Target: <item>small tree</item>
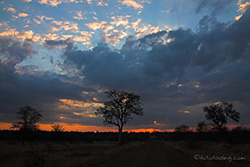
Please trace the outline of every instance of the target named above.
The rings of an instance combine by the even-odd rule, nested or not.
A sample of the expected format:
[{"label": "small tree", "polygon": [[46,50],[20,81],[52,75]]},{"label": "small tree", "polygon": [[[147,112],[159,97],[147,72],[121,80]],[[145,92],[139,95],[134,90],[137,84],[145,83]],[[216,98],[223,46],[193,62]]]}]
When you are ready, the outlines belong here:
[{"label": "small tree", "polygon": [[57,124],[55,124],[51,126],[54,132],[63,132],[64,130],[64,129],[63,125]]},{"label": "small tree", "polygon": [[32,138],[32,133],[29,132],[31,132],[39,130],[38,128],[38,124],[37,123],[41,120],[42,114],[41,116],[41,111],[37,110],[38,109],[33,108],[30,106],[23,106],[25,107],[21,107],[18,112],[16,112],[18,122],[12,124],[14,125],[11,128],[20,130],[22,139],[22,144],[27,139],[31,140]]},{"label": "small tree", "polygon": [[38,126],[37,124],[41,119],[42,118],[41,111],[37,110],[38,109],[33,108],[30,106],[23,106],[25,107],[21,107],[18,112],[16,112],[17,117],[16,117],[19,121],[15,123],[13,123],[13,127],[11,128],[18,129],[21,131],[34,131],[38,130]]},{"label": "small tree", "polygon": [[236,111],[233,107],[233,104],[228,102],[222,102],[220,103],[209,106],[207,106],[203,107],[203,109],[206,114],[205,116],[207,120],[211,120],[214,124],[215,128],[219,130],[223,130],[225,128],[224,126],[227,122],[229,117],[232,121],[239,122],[240,117],[240,113]]},{"label": "small tree", "polygon": [[178,125],[175,129],[175,132],[188,132],[189,130],[189,126],[184,124],[179,126]]},{"label": "small tree", "polygon": [[120,145],[122,141],[122,133],[123,127],[128,121],[132,119],[131,114],[138,115],[143,115],[143,108],[141,107],[140,100],[140,96],[135,94],[132,92],[124,91],[110,90],[105,92],[106,93],[108,98],[109,98],[109,101],[104,103],[104,107],[100,107],[96,112],[95,114],[98,115],[102,116],[104,119],[103,124],[104,122],[104,125],[108,124],[112,124],[118,127],[119,134],[119,138],[118,139]]}]

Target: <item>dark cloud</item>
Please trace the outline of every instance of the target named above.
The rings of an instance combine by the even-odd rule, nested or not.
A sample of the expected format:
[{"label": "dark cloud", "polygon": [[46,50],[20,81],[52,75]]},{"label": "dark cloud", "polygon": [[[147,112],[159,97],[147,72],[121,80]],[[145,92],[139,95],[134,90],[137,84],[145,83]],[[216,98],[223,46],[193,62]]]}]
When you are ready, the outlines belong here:
[{"label": "dark cloud", "polygon": [[62,48],[60,49],[70,50],[75,48],[74,43],[69,37],[68,39],[64,40],[45,40],[44,47],[50,50],[57,49]]},{"label": "dark cloud", "polygon": [[[241,110],[243,123],[247,123],[250,89],[250,31],[250,10],[247,10],[239,20],[229,23],[221,23],[213,16],[204,16],[200,21],[196,31],[181,28],[177,30],[157,32],[138,39],[130,36],[120,50],[111,49],[106,43],[100,43],[91,50],[80,50],[76,48],[71,40],[46,41],[44,45],[49,49],[64,48],[62,57],[64,61],[60,66],[63,70],[75,69],[76,75],[61,75],[49,72],[37,73],[36,66],[16,66],[28,57],[35,54],[31,42],[19,42],[9,39],[4,39],[8,45],[0,41],[1,46],[0,81],[0,98],[1,112],[8,119],[8,113],[14,113],[20,105],[29,104],[37,106],[46,112],[46,120],[52,121],[58,121],[60,115],[70,118],[64,122],[100,125],[100,119],[84,117],[81,113],[88,112],[86,108],[69,107],[68,109],[58,107],[59,99],[68,99],[94,103],[93,96],[103,103],[106,99],[103,90],[110,89],[121,89],[130,90],[141,95],[143,106],[146,110],[143,119],[137,118],[129,125],[151,125],[155,121],[169,125],[161,128],[173,128],[177,125],[185,123],[195,126],[197,122],[205,119],[202,111],[202,107],[217,101],[230,101],[236,103]],[[83,95],[81,91],[90,91],[92,95]],[[84,76],[82,80],[78,76]],[[189,114],[182,111],[189,111]],[[29,73],[31,71],[37,74]]]},{"label": "dark cloud", "polygon": [[27,57],[31,57],[35,55],[37,52],[33,50],[33,45],[31,41],[26,41],[22,42],[20,41],[16,41],[12,39],[8,38],[2,38],[1,36],[0,41],[0,49],[1,47],[0,54],[0,63],[3,64],[14,67],[17,64],[21,62],[27,58]]},{"label": "dark cloud", "polygon": [[233,0],[218,0],[220,1],[216,0],[194,0],[194,1],[196,4],[197,5],[195,11],[196,13],[200,13],[201,11],[205,9],[209,9],[211,10],[211,14],[214,15],[218,13],[219,13],[223,12],[226,7],[231,3],[236,2]]},{"label": "dark cloud", "polygon": [[[248,79],[250,58],[249,55],[250,32],[249,19],[250,19],[249,10],[247,10],[240,20],[227,24],[218,22],[214,16],[206,16],[200,20],[197,32],[182,28],[168,32],[164,31],[148,35],[140,39],[136,39],[129,37],[121,50],[112,50],[106,45],[102,43],[97,46],[92,50],[87,51],[75,50],[66,51],[64,54],[64,66],[71,65],[81,71],[81,74],[85,76],[85,81],[89,84],[95,84],[105,88],[128,89],[139,93],[148,109],[152,105],[157,105],[160,111],[158,114],[172,112],[172,116],[181,108],[189,106],[224,100],[246,102],[249,97],[250,83]],[[165,108],[168,104],[178,103],[171,111]]]},{"label": "dark cloud", "polygon": [[21,66],[17,65],[28,57],[32,56],[36,53],[33,49],[32,44],[25,42],[27,41],[22,42],[11,39],[0,39],[0,49],[1,53],[0,70],[0,109],[1,121],[14,121],[15,117],[14,113],[18,110],[18,108],[24,105],[30,105],[43,111],[44,123],[47,122],[60,121],[59,116],[60,116],[59,99],[66,99],[83,100],[87,101],[91,100],[82,96],[82,91],[89,91],[93,89],[84,88],[80,86],[64,81],[67,80],[74,80],[74,78],[70,78],[57,74],[49,72],[43,72],[39,71],[37,66],[31,65]]}]

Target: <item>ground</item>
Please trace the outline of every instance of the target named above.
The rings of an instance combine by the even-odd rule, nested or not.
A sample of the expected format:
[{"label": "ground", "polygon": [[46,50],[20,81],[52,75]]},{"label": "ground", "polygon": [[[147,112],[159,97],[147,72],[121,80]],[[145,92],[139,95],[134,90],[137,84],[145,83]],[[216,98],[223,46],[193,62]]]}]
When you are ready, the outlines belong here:
[{"label": "ground", "polygon": [[[155,141],[151,141],[149,142],[132,142],[126,143],[120,146],[117,142],[95,142],[91,143],[81,142],[76,142],[72,143],[66,142],[53,142],[31,143],[26,143],[23,145],[17,142],[0,142],[0,166],[3,167],[124,167],[183,167],[181,166],[190,167],[200,167],[202,166],[207,167],[211,166],[216,167],[235,167],[233,166],[245,167],[249,166],[250,150],[250,144],[233,145],[222,143],[200,142],[177,142]],[[245,159],[229,161],[228,157],[246,158]],[[213,155],[226,157],[226,159],[214,159],[210,157],[215,156]],[[211,159],[202,159],[201,156],[210,158]]]}]

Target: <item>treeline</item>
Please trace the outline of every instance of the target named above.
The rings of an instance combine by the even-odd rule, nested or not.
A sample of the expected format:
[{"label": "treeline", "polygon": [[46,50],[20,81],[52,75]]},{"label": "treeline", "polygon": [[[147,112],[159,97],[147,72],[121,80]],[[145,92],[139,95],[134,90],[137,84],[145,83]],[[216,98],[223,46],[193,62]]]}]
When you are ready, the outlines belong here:
[{"label": "treeline", "polygon": [[[218,142],[224,142],[232,144],[243,144],[250,143],[250,130],[246,129],[239,129],[239,130],[219,132],[190,132],[192,131],[186,132],[155,132],[151,133],[147,132],[142,132],[138,133],[132,132],[124,132],[123,135],[124,142],[135,141],[150,141],[154,140],[175,141],[191,141],[195,142],[202,141],[207,142],[205,141]],[[80,141],[85,142],[92,143],[90,142],[105,141],[116,142],[118,137],[118,132],[61,132],[43,131],[39,131],[31,132],[27,135],[28,134],[23,134],[19,131],[15,131],[5,130],[0,132],[0,141],[17,142],[44,142],[48,141],[61,142],[69,142],[71,143]]]}]

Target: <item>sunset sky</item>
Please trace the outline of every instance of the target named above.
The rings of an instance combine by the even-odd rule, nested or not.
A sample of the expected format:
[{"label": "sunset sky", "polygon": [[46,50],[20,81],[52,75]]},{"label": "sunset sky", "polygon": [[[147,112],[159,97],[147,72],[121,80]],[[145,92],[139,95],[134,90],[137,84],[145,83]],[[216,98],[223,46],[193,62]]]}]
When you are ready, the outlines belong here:
[{"label": "sunset sky", "polygon": [[[104,92],[109,89],[126,90],[132,91],[141,96],[141,100],[144,113],[143,117],[136,117],[125,126],[125,130],[163,130],[172,129],[179,125],[184,124],[195,127],[199,121],[206,121],[202,107],[223,101],[228,101],[234,104],[237,111],[241,113],[241,118],[238,125],[250,125],[250,1],[242,0],[0,0],[0,129],[8,129],[12,122],[16,121],[15,113],[21,106],[29,105],[42,111],[41,130],[51,130],[51,124],[58,123],[63,124],[66,130],[87,131],[102,131],[117,130],[112,126],[104,126],[101,117],[97,117],[93,112],[107,100]],[[236,124],[229,120],[229,125]]]}]

